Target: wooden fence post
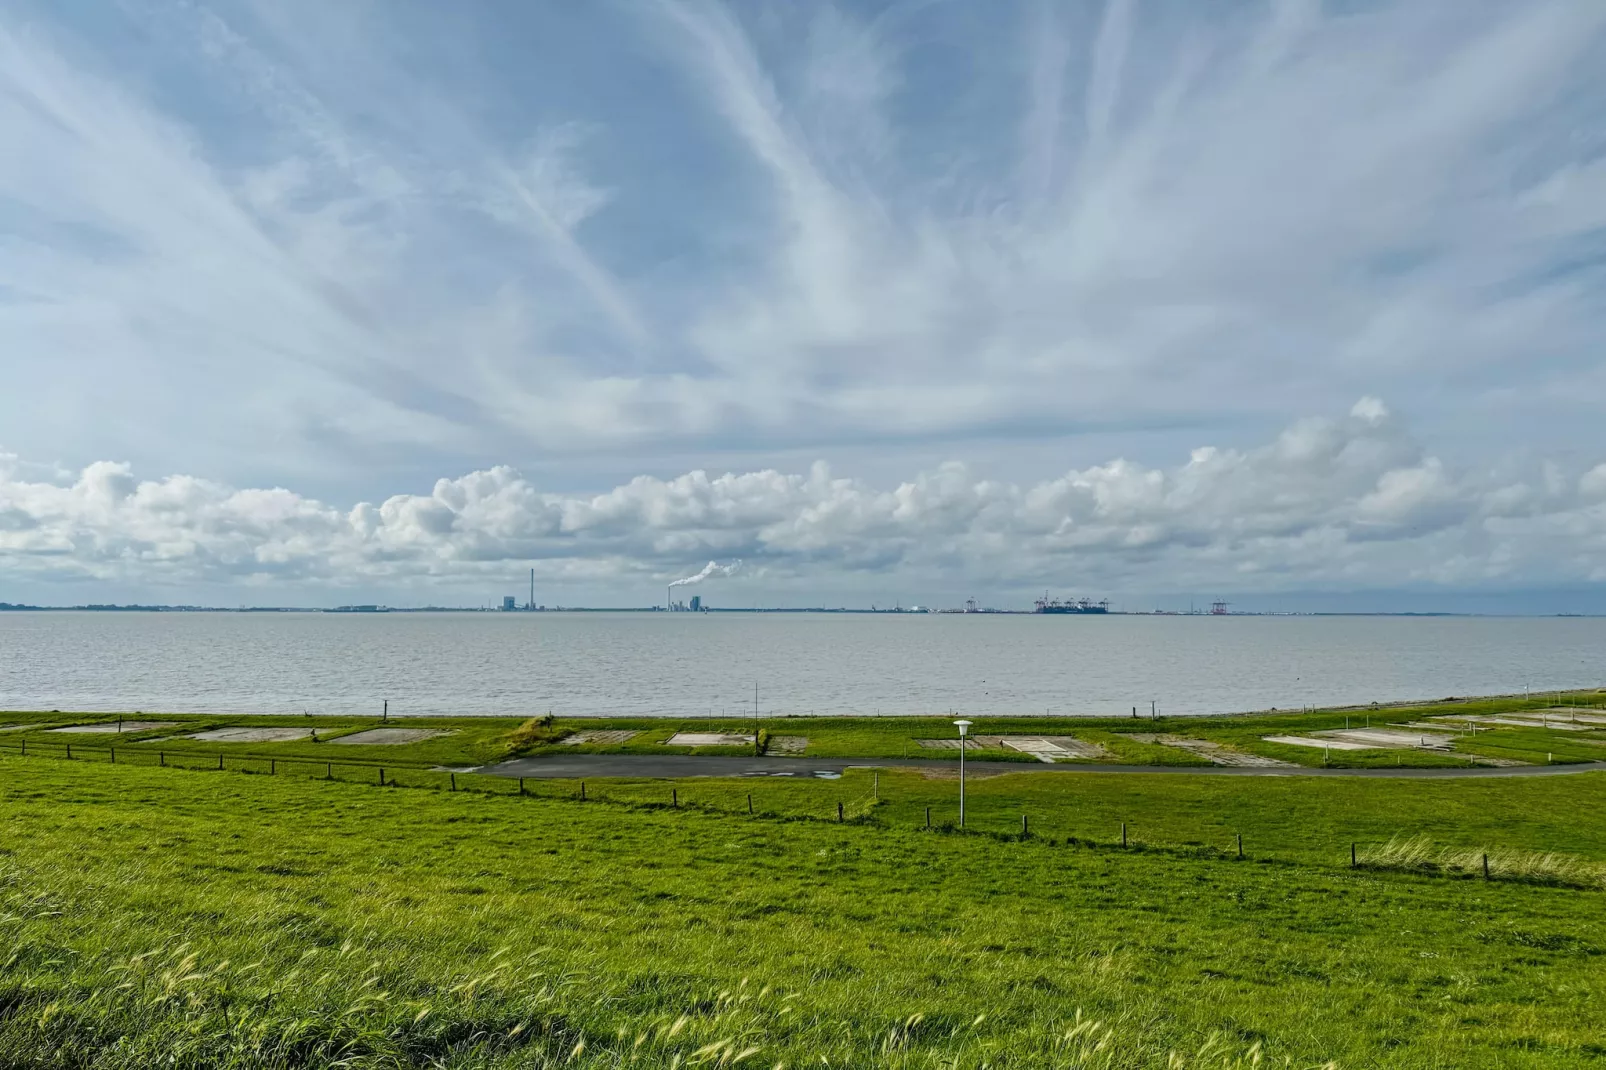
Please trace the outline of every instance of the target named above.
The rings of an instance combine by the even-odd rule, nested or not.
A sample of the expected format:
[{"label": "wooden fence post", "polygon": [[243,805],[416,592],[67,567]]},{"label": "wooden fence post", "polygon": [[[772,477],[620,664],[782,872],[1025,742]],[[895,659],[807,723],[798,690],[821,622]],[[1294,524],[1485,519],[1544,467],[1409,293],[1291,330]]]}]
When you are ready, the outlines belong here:
[{"label": "wooden fence post", "polygon": [[837,802],[836,806],[837,810],[837,818],[840,823],[843,819],[843,805],[841,802]]},{"label": "wooden fence post", "polygon": [[751,816],[754,812],[752,797],[751,793],[748,793],[747,798],[747,811]]},{"label": "wooden fence post", "polygon": [[1021,819],[1021,834],[1022,838],[1026,838],[1029,834],[1028,817],[1024,812]]},{"label": "wooden fence post", "polygon": [[1351,850],[1351,867],[1355,868],[1357,864],[1356,846],[1352,841]]},{"label": "wooden fence post", "polygon": [[218,770],[220,771],[224,769],[224,756],[220,753],[218,756]]},{"label": "wooden fence post", "polygon": [[115,747],[109,749],[110,759],[110,763],[115,765]]},{"label": "wooden fence post", "polygon": [[1127,827],[1126,823],[1121,823],[1121,847],[1126,848],[1128,844]]},{"label": "wooden fence post", "polygon": [[672,787],[672,807],[678,808],[678,789]]},{"label": "wooden fence post", "polygon": [[521,777],[518,780],[518,792],[521,796],[525,794],[525,778]]},{"label": "wooden fence post", "polygon": [[925,826],[928,831],[931,827],[931,809],[928,805],[925,809]]},{"label": "wooden fence post", "polygon": [[69,761],[72,758],[71,747],[70,743],[66,745],[66,756]]},{"label": "wooden fence post", "polygon": [[450,774],[450,790],[454,792],[456,791],[455,772]]},{"label": "wooden fence post", "polygon": [[326,763],[326,780],[332,780],[332,763]]},{"label": "wooden fence post", "polygon": [[1242,861],[1243,858],[1243,850],[1242,837],[1241,833],[1236,834],[1237,846],[1237,858]]},{"label": "wooden fence post", "polygon": [[385,782],[384,771],[383,767],[379,767],[378,771],[379,783],[380,786],[384,786]]},{"label": "wooden fence post", "polygon": [[1490,872],[1487,852],[1482,855],[1482,861],[1483,875],[1485,880],[1490,879]]},{"label": "wooden fence post", "polygon": [[586,790],[585,783],[582,779],[579,786],[579,796],[581,801],[586,801]]}]

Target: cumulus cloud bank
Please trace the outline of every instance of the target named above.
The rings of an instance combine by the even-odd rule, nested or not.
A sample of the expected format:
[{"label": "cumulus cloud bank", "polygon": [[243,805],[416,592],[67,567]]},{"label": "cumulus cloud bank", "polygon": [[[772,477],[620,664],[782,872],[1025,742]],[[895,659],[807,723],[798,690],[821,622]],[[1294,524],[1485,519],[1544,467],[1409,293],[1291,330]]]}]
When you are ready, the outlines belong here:
[{"label": "cumulus cloud bank", "polygon": [[1606,463],[1571,472],[1551,462],[1521,472],[1458,468],[1431,454],[1379,400],[1365,397],[1344,416],[1301,420],[1252,450],[1200,447],[1175,466],[1153,468],[1118,459],[1028,486],[977,478],[961,463],[947,463],[887,489],[835,474],[821,462],[804,472],[688,473],[672,479],[641,477],[594,496],[546,493],[512,468],[498,467],[438,481],[430,494],[401,494],[343,509],[284,489],[239,489],[183,475],[142,481],[125,463],[99,462],[59,479],[34,475],[14,456],[0,456],[0,571],[37,578],[91,578],[148,584],[309,580],[325,584],[423,582],[465,591],[531,563],[543,582],[577,580],[621,590],[682,575],[691,561],[740,557],[772,580],[829,573],[923,578],[962,575],[1000,590],[1077,583],[1109,590],[1177,589],[1201,581],[1232,590],[1277,590],[1299,585],[1477,584],[1606,579]]}]

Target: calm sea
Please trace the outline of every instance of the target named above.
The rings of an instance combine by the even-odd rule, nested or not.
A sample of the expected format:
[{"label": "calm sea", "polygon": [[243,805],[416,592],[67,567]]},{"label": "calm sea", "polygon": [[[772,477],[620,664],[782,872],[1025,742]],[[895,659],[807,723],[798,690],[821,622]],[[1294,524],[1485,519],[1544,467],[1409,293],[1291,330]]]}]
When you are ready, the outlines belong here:
[{"label": "calm sea", "polygon": [[1606,681],[1606,618],[1448,618],[1092,617],[751,614],[189,614],[0,612],[0,710],[377,713],[386,698],[394,715],[535,713],[673,715],[751,711],[756,683],[761,712],[836,714],[990,713],[1123,714],[1156,701],[1161,713],[1196,714],[1599,685]]}]

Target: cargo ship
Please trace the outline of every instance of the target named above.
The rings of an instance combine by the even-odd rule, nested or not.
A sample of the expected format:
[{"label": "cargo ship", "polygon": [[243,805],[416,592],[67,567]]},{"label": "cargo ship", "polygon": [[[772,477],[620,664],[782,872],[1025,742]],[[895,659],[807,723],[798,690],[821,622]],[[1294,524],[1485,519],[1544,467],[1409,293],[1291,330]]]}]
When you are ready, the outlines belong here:
[{"label": "cargo ship", "polygon": [[1035,601],[1035,613],[1061,615],[1070,614],[1108,614],[1110,604],[1107,598],[1096,603],[1087,598],[1068,600],[1049,599],[1046,593],[1044,597]]}]

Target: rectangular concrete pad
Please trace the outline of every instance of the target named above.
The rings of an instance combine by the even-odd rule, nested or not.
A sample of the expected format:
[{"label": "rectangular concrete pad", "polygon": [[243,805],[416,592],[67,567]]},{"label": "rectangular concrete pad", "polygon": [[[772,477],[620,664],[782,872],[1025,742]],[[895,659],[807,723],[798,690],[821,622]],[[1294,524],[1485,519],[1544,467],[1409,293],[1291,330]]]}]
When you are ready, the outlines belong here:
[{"label": "rectangular concrete pad", "polygon": [[47,730],[58,733],[127,734],[177,726],[176,722],[138,721],[124,720],[119,727],[118,722],[112,722],[69,726]]},{"label": "rectangular concrete pad", "polygon": [[1477,723],[1529,728],[1545,728],[1562,731],[1591,731],[1595,726],[1583,723],[1572,723],[1558,716],[1545,721],[1536,716],[1512,714],[1503,716],[1477,716],[1469,718],[1458,718],[1463,721],[1470,720]]},{"label": "rectangular concrete pad", "polygon": [[1310,747],[1321,749],[1329,747],[1334,750],[1355,750],[1380,749],[1375,746],[1339,740],[1328,740],[1297,736],[1269,736],[1263,737],[1263,741],[1290,745]]},{"label": "rectangular concrete pad", "polygon": [[375,728],[326,741],[332,744],[365,745],[392,745],[412,743],[451,734],[449,730],[396,728]]},{"label": "rectangular concrete pad", "polygon": [[1070,736],[1047,736],[1043,739],[1057,747],[1068,756],[1080,758],[1093,759],[1105,757],[1108,753],[1105,747],[1101,744],[1086,742]]},{"label": "rectangular concrete pad", "polygon": [[1606,711],[1598,708],[1570,707],[1556,707],[1543,712],[1549,714],[1551,721],[1558,720],[1600,726],[1606,726]]},{"label": "rectangular concrete pad", "polygon": [[1391,749],[1448,749],[1456,737],[1449,735],[1401,730],[1358,728],[1360,729],[1336,730],[1315,733],[1316,737],[1336,742],[1340,741],[1357,743],[1374,748]]},{"label": "rectangular concrete pad", "polygon": [[1043,739],[1035,738],[1017,737],[1013,738],[1003,738],[999,741],[1006,748],[1031,755],[1040,761],[1052,764],[1059,756],[1068,756],[1067,752]]},{"label": "rectangular concrete pad", "polygon": [[999,743],[1006,748],[1029,754],[1046,763],[1068,758],[1097,759],[1106,753],[1102,746],[1087,743],[1068,736],[1053,737],[999,737]]},{"label": "rectangular concrete pad", "polygon": [[638,731],[630,730],[595,730],[578,732],[563,739],[559,744],[568,746],[590,744],[622,744],[628,742],[640,733]]},{"label": "rectangular concrete pad", "polygon": [[1180,749],[1207,759],[1213,764],[1221,766],[1251,768],[1293,767],[1292,763],[1234,750],[1214,741],[1195,739],[1164,734],[1135,734],[1132,738]]},{"label": "rectangular concrete pad", "polygon": [[802,755],[805,751],[808,741],[806,737],[794,736],[775,736],[771,735],[767,749],[768,754],[780,756],[791,755]]},{"label": "rectangular concrete pad", "polygon": [[188,735],[184,738],[201,741],[229,743],[254,743],[287,742],[309,738],[312,732],[311,727],[226,727]]},{"label": "rectangular concrete pad", "polygon": [[667,745],[693,747],[753,744],[754,736],[723,733],[701,732],[681,732],[675,734],[667,741]]}]

